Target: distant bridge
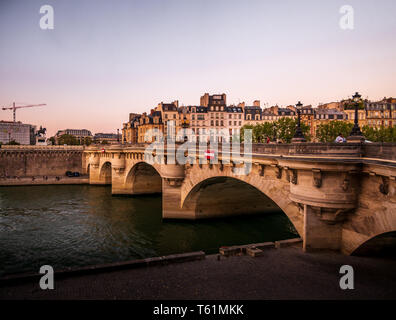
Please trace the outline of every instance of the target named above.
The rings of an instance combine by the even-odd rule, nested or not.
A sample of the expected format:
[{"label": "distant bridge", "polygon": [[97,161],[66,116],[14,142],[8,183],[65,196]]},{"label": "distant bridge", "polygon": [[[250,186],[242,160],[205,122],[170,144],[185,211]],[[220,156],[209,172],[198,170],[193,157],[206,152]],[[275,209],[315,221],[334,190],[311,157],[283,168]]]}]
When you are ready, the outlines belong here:
[{"label": "distant bridge", "polygon": [[166,156],[163,163],[150,164],[150,157],[145,159],[144,152],[147,145],[139,145],[99,147],[87,147],[83,153],[83,167],[89,174],[90,184],[112,184],[112,194],[125,194],[136,195],[162,192],[163,218],[188,219],[195,219],[262,212],[269,208],[279,206],[288,217],[303,240],[303,250],[324,249],[338,250],[346,254],[356,253],[367,245],[374,244],[395,244],[396,222],[396,144],[324,144],[304,143],[302,144],[262,144],[252,145],[252,171],[246,175],[235,175],[234,170],[240,166],[232,160],[229,164],[222,152],[217,153],[216,164],[202,158],[203,164],[198,164],[198,154],[195,164],[166,164]]}]

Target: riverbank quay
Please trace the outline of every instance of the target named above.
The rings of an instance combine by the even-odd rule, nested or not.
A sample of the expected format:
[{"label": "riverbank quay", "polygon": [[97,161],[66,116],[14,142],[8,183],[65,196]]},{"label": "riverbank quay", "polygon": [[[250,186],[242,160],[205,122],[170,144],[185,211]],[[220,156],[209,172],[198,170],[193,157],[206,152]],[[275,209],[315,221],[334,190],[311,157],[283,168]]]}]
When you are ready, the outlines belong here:
[{"label": "riverbank quay", "polygon": [[89,184],[89,177],[86,175],[78,177],[56,176],[40,176],[20,177],[4,178],[0,178],[0,186],[22,186],[45,185],[61,185],[84,184]]},{"label": "riverbank quay", "polygon": [[[396,260],[347,256],[332,252],[303,253],[300,246],[288,246],[278,249],[264,249],[262,255],[255,257],[248,255],[239,255],[226,257],[221,255],[207,255],[205,259],[194,261],[156,265],[149,267],[126,269],[73,276],[57,279],[55,272],[55,290],[41,290],[38,281],[0,285],[0,300],[30,299],[35,300],[61,300],[65,299],[82,300],[86,299],[181,300],[201,299],[214,300],[262,300],[271,299],[311,300],[396,299],[396,273]],[[354,290],[340,288],[340,267],[348,264],[354,269]]]}]

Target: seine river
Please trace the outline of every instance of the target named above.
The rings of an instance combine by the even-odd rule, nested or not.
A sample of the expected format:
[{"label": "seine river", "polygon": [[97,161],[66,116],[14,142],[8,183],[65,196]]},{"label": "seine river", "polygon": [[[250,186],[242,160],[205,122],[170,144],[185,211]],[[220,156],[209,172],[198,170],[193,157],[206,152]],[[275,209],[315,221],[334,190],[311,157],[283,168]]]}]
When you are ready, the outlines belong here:
[{"label": "seine river", "polygon": [[80,185],[59,185],[53,186],[0,187],[0,274],[37,271],[41,265],[48,264],[56,268],[75,267],[137,259],[141,258],[200,250],[210,253],[218,252],[219,246],[255,243],[297,237],[294,229],[286,216],[280,211],[267,212],[259,215],[200,221],[163,221],[161,215],[161,196],[115,197],[111,195],[111,187]]}]

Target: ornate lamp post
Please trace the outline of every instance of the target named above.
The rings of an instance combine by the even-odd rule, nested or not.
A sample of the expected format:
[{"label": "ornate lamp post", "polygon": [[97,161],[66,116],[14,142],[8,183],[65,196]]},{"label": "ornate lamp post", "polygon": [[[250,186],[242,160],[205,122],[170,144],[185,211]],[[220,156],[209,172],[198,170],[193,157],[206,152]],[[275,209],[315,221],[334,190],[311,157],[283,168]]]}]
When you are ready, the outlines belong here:
[{"label": "ornate lamp post", "polygon": [[357,91],[353,97],[352,97],[354,102],[355,112],[354,123],[354,127],[353,127],[349,137],[347,138],[347,142],[361,142],[365,141],[365,138],[363,134],[360,129],[358,122],[358,112],[359,104],[361,101],[361,96]]},{"label": "ornate lamp post", "polygon": [[306,142],[306,140],[301,129],[301,112],[300,110],[303,105],[300,101],[296,104],[297,113],[298,117],[297,121],[297,125],[296,130],[291,142],[294,143],[299,143]]}]

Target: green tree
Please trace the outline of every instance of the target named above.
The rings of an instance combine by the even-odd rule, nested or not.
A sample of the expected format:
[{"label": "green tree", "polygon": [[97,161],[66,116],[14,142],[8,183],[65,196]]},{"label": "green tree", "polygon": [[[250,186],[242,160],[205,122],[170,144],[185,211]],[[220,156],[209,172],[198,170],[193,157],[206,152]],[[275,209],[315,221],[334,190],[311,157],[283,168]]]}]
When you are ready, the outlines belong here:
[{"label": "green tree", "polygon": [[264,122],[266,123],[259,124],[253,127],[253,134],[254,142],[259,143],[265,143],[268,137],[271,139],[274,133],[274,127],[273,123],[268,122]]},{"label": "green tree", "polygon": [[[246,125],[241,128],[241,139],[243,142],[244,136],[244,130],[248,129],[252,129],[252,133],[253,143],[265,143],[268,136],[271,140],[275,139],[273,138],[281,140],[286,143],[290,143],[295,133],[297,121],[293,119],[284,117],[275,122],[267,122],[253,126],[254,125]],[[310,127],[301,122],[301,128],[305,137],[308,142],[311,138],[309,134]]]},{"label": "green tree", "polygon": [[[355,102],[351,100],[347,102],[344,105],[344,109],[350,110],[354,110],[355,108]],[[359,104],[358,109],[363,110],[365,109],[365,100],[364,102],[363,100],[358,103]]]},{"label": "green tree", "polygon": [[[295,120],[291,118],[283,117],[274,123],[275,126],[276,138],[281,140],[286,143],[291,143],[291,141],[295,133],[297,125],[297,120]],[[311,128],[307,125],[303,123],[302,122],[300,126],[306,140],[309,141],[311,140],[311,137],[309,133]]]},{"label": "green tree", "polygon": [[12,140],[7,143],[5,144],[8,145],[19,145],[21,144],[15,141],[16,140]]},{"label": "green tree", "polygon": [[396,127],[391,127],[387,128],[383,127],[375,128],[367,126],[363,126],[362,131],[366,139],[373,142],[396,142]]},{"label": "green tree", "polygon": [[91,145],[93,141],[91,137],[86,137],[82,139],[82,144],[87,146]]},{"label": "green tree", "polygon": [[320,124],[317,128],[316,133],[316,138],[321,142],[334,142],[337,136],[341,133],[345,138],[349,136],[353,127],[353,125],[354,124],[343,121],[331,121],[329,122],[324,124]]},{"label": "green tree", "polygon": [[[244,140],[245,130],[249,129],[253,130],[254,126],[252,125],[243,125],[245,126],[241,127],[240,132],[240,141],[243,142]],[[252,132],[253,138],[253,142],[255,142],[254,139],[254,135]]]},{"label": "green tree", "polygon": [[74,136],[69,134],[62,134],[58,139],[58,144],[61,145],[65,145],[63,144],[70,145],[79,145],[80,143],[78,139]]}]

